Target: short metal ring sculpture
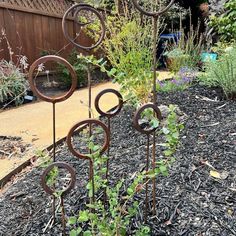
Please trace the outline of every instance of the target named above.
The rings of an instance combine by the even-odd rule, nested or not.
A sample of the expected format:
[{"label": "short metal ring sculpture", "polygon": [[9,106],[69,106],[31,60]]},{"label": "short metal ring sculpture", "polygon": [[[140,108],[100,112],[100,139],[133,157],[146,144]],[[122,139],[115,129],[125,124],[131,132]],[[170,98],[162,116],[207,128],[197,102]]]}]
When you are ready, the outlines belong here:
[{"label": "short metal ring sculpture", "polygon": [[47,167],[44,171],[41,177],[41,184],[45,192],[49,194],[50,195],[54,196],[55,192],[55,190],[51,189],[47,184],[46,180],[48,175],[52,170],[55,167],[61,168],[67,170],[70,174],[71,181],[70,182],[68,186],[62,191],[61,196],[62,197],[67,194],[74,188],[76,180],[76,174],[74,168],[73,168],[69,165],[67,163],[61,162],[55,162]]},{"label": "short metal ring sculpture", "polygon": [[136,112],[133,119],[133,124],[136,130],[143,134],[147,134],[148,135],[154,132],[157,128],[148,129],[146,130],[141,127],[139,123],[139,121],[141,117],[142,112],[143,112],[147,109],[153,109],[154,113],[159,121],[160,119],[161,121],[162,117],[160,110],[157,105],[152,103],[148,103],[140,107]]},{"label": "short metal ring sculpture", "polygon": [[133,3],[136,8],[142,13],[148,16],[157,17],[163,14],[167,11],[168,11],[171,6],[172,6],[175,0],[171,0],[171,1],[166,7],[162,9],[157,12],[149,12],[143,9],[138,2],[138,0],[132,0]]},{"label": "short metal ring sculpture", "polygon": [[80,153],[79,151],[75,150],[75,149],[72,143],[72,137],[78,128],[89,125],[93,125],[94,124],[99,126],[103,129],[104,133],[104,143],[102,147],[100,152],[101,154],[105,152],[107,149],[109,145],[110,139],[110,135],[107,126],[102,122],[98,120],[94,119],[88,119],[83,121],[82,121],[74,125],[69,132],[67,138],[67,143],[68,147],[72,154],[78,158],[83,159],[91,160],[91,159],[88,155]]},{"label": "short metal ring sculpture", "polygon": [[[44,101],[54,103],[62,102],[69,98],[73,93],[77,87],[77,77],[76,73],[73,68],[71,64],[64,59],[60,57],[53,55],[49,55],[40,58],[34,62],[30,68],[29,73],[29,80],[30,86],[35,95]],[[47,96],[40,92],[36,86],[36,78],[34,75],[36,69],[37,71],[38,66],[42,64],[44,64],[50,61],[57,62],[65,65],[69,71],[72,79],[71,87],[67,93],[61,96],[55,97],[51,97]]]},{"label": "short metal ring sculpture", "polygon": [[[66,38],[75,46],[81,49],[87,50],[91,50],[95,48],[101,44],[105,36],[105,24],[104,20],[102,16],[96,9],[91,6],[87,4],[80,3],[73,6],[67,10],[63,17],[62,24],[62,26],[63,32]],[[100,36],[96,42],[91,46],[87,46],[79,45],[81,44],[75,42],[75,40],[77,37],[74,39],[71,38],[69,34],[66,20],[68,19],[71,13],[73,16],[73,20],[81,27],[94,23],[91,21],[84,23],[79,21],[78,18],[78,17],[81,12],[81,11],[85,11],[93,13],[96,16],[100,23],[101,28],[101,32]]]},{"label": "short metal ring sculpture", "polygon": [[[112,117],[116,116],[121,110],[123,106],[123,98],[121,94],[116,90],[112,89],[105,89],[98,94],[95,99],[95,107],[99,114],[103,116],[111,118]],[[100,100],[103,95],[108,94],[106,93],[111,93],[117,96],[117,97],[119,101],[117,106],[116,109],[109,112],[106,112],[101,109],[99,103]]]}]

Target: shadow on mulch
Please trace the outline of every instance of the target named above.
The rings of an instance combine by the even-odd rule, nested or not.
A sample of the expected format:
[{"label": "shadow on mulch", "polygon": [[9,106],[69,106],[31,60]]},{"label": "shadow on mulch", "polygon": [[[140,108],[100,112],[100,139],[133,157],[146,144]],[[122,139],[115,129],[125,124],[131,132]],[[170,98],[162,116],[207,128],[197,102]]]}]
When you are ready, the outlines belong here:
[{"label": "shadow on mulch", "polygon": [[[160,104],[177,104],[181,110],[188,116],[184,130],[181,135],[181,144],[176,154],[176,161],[172,166],[168,177],[157,177],[157,216],[153,217],[150,213],[148,222],[152,229],[152,235],[158,236],[162,235],[178,236],[231,236],[236,235],[236,145],[236,102],[217,99],[218,95],[216,91],[196,85],[183,92],[179,92],[168,94],[160,94],[158,100]],[[9,188],[0,199],[0,235],[60,235],[60,220],[58,216],[58,223],[52,228],[43,233],[44,229],[50,218],[51,203],[49,198],[43,191],[39,183],[42,170],[35,168]],[[132,118],[133,112],[127,106],[117,118],[112,119],[112,141],[111,154],[112,158],[111,165],[111,180],[112,184],[123,177],[129,177],[144,167],[145,159],[145,153],[146,137],[138,134],[132,127]],[[75,190],[66,197],[65,204],[66,210],[69,215],[73,215],[81,209],[86,200],[86,192],[85,187],[88,177],[88,162],[73,158],[64,144],[57,148],[57,159],[65,161],[72,165],[77,171],[77,182]],[[130,231],[139,226],[143,216],[143,195],[137,197],[141,202],[139,214],[130,226]],[[224,179],[215,179],[209,175],[213,167],[220,173],[228,173]],[[161,155],[158,149],[157,156]]]}]

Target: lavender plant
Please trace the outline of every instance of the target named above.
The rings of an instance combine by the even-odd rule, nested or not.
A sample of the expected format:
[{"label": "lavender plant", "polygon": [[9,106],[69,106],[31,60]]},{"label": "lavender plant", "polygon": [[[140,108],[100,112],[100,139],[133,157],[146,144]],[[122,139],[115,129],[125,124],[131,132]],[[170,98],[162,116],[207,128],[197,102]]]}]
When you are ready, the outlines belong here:
[{"label": "lavender plant", "polygon": [[176,74],[174,79],[163,81],[159,81],[157,85],[157,90],[161,92],[167,92],[182,91],[188,88],[196,78],[198,73],[197,70],[189,68],[190,67],[182,67],[177,74]]}]

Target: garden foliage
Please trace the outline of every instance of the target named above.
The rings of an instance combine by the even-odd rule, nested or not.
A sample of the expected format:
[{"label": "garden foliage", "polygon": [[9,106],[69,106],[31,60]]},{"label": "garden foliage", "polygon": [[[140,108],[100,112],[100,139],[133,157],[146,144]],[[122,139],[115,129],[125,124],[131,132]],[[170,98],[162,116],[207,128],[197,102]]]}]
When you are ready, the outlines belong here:
[{"label": "garden foliage", "polygon": [[[7,48],[9,56],[9,61],[2,59],[0,61],[0,103],[5,103],[4,108],[9,104],[13,102],[17,105],[21,104],[24,100],[24,96],[26,93],[28,87],[28,83],[25,77],[26,77],[25,73],[28,67],[27,58],[26,56],[20,55],[15,55],[15,54],[12,49],[11,45],[7,37],[6,33],[4,29],[1,30],[0,38],[0,42],[5,41]],[[17,61],[16,63],[12,62],[14,61],[13,56],[17,57]]]},{"label": "garden foliage", "polygon": [[232,47],[227,48],[223,54],[218,57],[220,58],[216,61],[208,61],[205,65],[205,72],[201,74],[200,79],[200,81],[204,84],[208,86],[216,86],[222,88],[226,97],[229,98],[235,98],[236,96],[236,46]]},{"label": "garden foliage", "polygon": [[[178,122],[175,110],[175,106],[171,105],[169,107],[169,113],[165,125],[158,131],[165,136],[165,142],[161,145],[165,148],[164,153],[165,158],[157,161],[155,170],[144,171],[135,173],[136,174],[129,179],[121,179],[114,186],[110,186],[104,176],[106,173],[106,165],[107,157],[100,155],[100,147],[94,144],[94,136],[90,137],[88,141],[88,146],[93,154],[89,155],[93,162],[94,166],[94,180],[96,197],[94,202],[87,204],[85,209],[81,210],[78,216],[73,216],[68,219],[68,226],[71,226],[70,236],[75,236],[79,235],[90,236],[100,235],[109,236],[111,235],[124,236],[129,234],[131,220],[137,216],[140,203],[135,200],[135,196],[144,190],[146,184],[158,175],[162,175],[167,176],[170,164],[174,161],[173,156],[179,143],[180,133],[184,126]],[[133,230],[132,235],[143,236],[151,235],[150,228],[146,225],[138,225],[138,229]],[[104,190],[105,188],[108,201],[106,205],[99,196]],[[88,182],[87,188],[89,197],[91,198],[93,193],[92,182]],[[151,119],[152,124],[153,119]]]},{"label": "garden foliage", "polygon": [[236,0],[229,0],[224,4],[225,12],[219,16],[217,14],[212,16],[211,19],[210,25],[214,27],[220,36],[223,41],[232,41],[236,39]]}]

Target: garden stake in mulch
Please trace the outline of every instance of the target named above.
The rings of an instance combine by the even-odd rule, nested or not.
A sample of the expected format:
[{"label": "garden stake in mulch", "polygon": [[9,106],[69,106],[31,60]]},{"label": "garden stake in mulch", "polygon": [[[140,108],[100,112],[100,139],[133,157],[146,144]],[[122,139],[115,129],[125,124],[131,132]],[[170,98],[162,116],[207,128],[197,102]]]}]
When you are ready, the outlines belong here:
[{"label": "garden stake in mulch", "polygon": [[[150,172],[149,171],[149,158],[150,150],[149,152],[150,140],[150,135],[155,133],[157,127],[154,127],[145,129],[146,126],[148,126],[148,124],[140,124],[139,122],[141,118],[142,113],[146,110],[148,109],[152,109],[154,112],[156,118],[160,121],[162,118],[161,113],[159,109],[156,104],[149,103],[140,107],[136,112],[133,119],[133,124],[136,130],[143,134],[147,135],[147,142],[146,167],[146,173]],[[145,223],[147,220],[147,213],[149,206],[148,201],[149,203],[148,196],[148,178],[146,177],[146,187],[145,210]],[[153,182],[153,189],[152,193],[153,201],[153,209],[155,209],[156,205],[156,190],[155,185],[156,187],[155,179],[154,177]],[[156,165],[155,163],[156,161],[155,157],[152,161],[152,167],[153,171],[155,171]]]},{"label": "garden stake in mulch", "polygon": [[[109,132],[110,137],[111,139],[111,118],[117,115],[121,110],[123,106],[123,102],[124,103],[122,95],[116,90],[112,89],[105,89],[98,94],[95,99],[95,107],[98,113],[103,116],[106,117],[107,117],[107,124]],[[109,112],[107,112],[103,111],[100,107],[100,100],[103,95],[108,94],[106,93],[111,93],[118,97],[118,104],[115,109]],[[109,162],[110,150],[110,146],[109,144],[107,151],[107,155],[108,159],[106,165],[106,175],[105,177],[108,182],[109,168]],[[106,193],[104,193],[104,204],[106,201]]]},{"label": "garden stake in mulch", "polygon": [[[123,106],[123,102],[124,103],[122,95],[116,90],[114,89],[105,89],[98,94],[95,99],[95,107],[98,113],[102,116],[107,117],[108,124],[107,124],[109,132],[110,137],[111,135],[111,128],[110,126],[111,122],[111,118],[117,115],[121,110]],[[109,112],[107,112],[103,111],[100,107],[100,100],[103,95],[108,94],[106,93],[111,93],[118,97],[118,104],[115,109]],[[107,168],[106,179],[108,179],[109,169],[109,159],[108,159],[107,164]],[[109,157],[110,148],[110,144],[107,151],[108,158]]]},{"label": "garden stake in mulch", "polygon": [[91,181],[92,185],[92,195],[91,202],[94,203],[95,201],[95,195],[94,176],[94,165],[93,161],[89,155],[90,154],[83,154],[75,149],[74,145],[73,147],[72,139],[74,133],[78,134],[79,133],[87,126],[92,127],[92,125],[96,125],[101,127],[103,129],[104,133],[104,142],[102,147],[100,151],[100,154],[103,154],[108,148],[110,140],[110,136],[108,128],[104,123],[96,119],[87,119],[76,124],[71,128],[67,136],[67,144],[70,151],[74,156],[80,159],[90,160],[89,161],[90,166],[89,175],[89,180]]},{"label": "garden stake in mulch", "polygon": [[[50,56],[45,56],[40,58],[34,62],[30,68],[29,73],[29,81],[31,89],[37,97],[47,102],[52,103],[53,107],[53,112],[52,110],[53,116],[53,120],[52,124],[53,128],[53,162],[57,161],[56,160],[56,114],[55,107],[56,103],[62,102],[68,99],[73,93],[77,87],[77,77],[76,73],[70,63],[68,62],[64,59],[60,57],[52,55],[48,55]],[[70,90],[65,94],[61,96],[56,97],[52,97],[46,96],[37,89],[36,83],[37,73],[35,77],[34,74],[36,69],[37,70],[38,69],[40,65],[44,65],[45,63],[50,61],[51,62],[57,62],[65,65],[68,69],[71,75],[72,81]],[[55,220],[55,199],[54,197],[53,206],[54,218]]]},{"label": "garden stake in mulch", "polygon": [[[54,162],[54,163],[48,166],[43,173],[41,177],[41,184],[45,192],[52,196],[53,196],[53,202],[57,194],[58,196],[59,194],[61,210],[61,216],[63,232],[63,235],[66,235],[66,220],[65,215],[64,200],[64,196],[67,194],[74,188],[76,180],[76,175],[75,171],[71,166],[64,162]],[[55,168],[59,168],[64,169],[68,171],[70,175],[70,181],[67,187],[64,189],[58,194],[56,190],[55,191],[55,183],[53,184],[54,188],[54,189],[51,189],[50,185],[49,187],[47,181],[50,174],[50,172]]]},{"label": "garden stake in mulch", "polygon": [[[157,89],[156,91],[157,75],[156,69],[157,61],[157,36],[158,32],[157,29],[157,25],[159,17],[169,10],[172,5],[173,5],[175,0],[171,0],[169,4],[164,8],[156,12],[150,12],[143,9],[140,5],[139,1],[137,0],[132,0],[133,3],[136,8],[143,14],[147,16],[149,16],[153,18],[153,104],[157,105]],[[152,148],[153,163],[155,162],[156,144],[156,135],[154,131],[153,133],[153,150]],[[155,215],[156,213],[155,204],[153,207],[153,214]]]}]

